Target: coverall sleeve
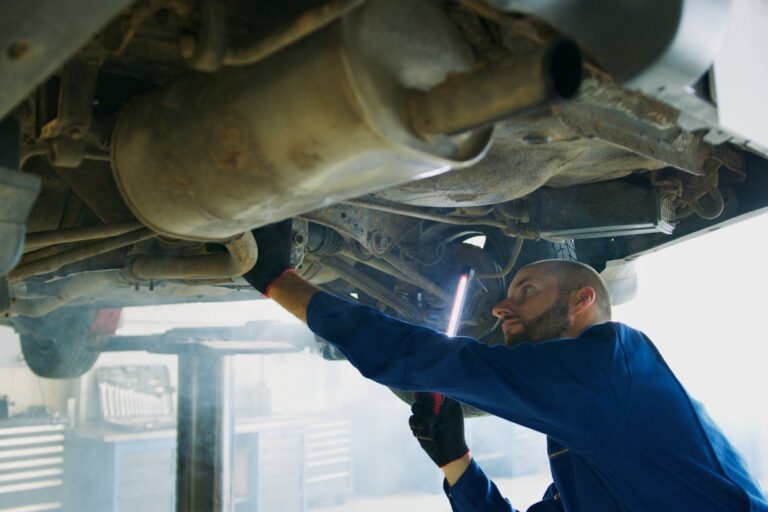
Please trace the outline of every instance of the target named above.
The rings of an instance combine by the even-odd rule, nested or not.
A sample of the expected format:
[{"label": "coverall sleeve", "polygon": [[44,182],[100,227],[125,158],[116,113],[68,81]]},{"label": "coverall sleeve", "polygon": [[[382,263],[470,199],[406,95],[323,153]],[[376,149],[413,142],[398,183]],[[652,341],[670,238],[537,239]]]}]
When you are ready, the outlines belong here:
[{"label": "coverall sleeve", "polygon": [[614,325],[609,323],[591,327],[576,340],[566,339],[535,343],[522,343],[512,348],[501,345],[489,346],[467,337],[451,337],[429,328],[412,325],[390,317],[374,309],[337,298],[320,291],[311,300],[307,312],[308,324],[311,330],[337,347],[364,376],[384,385],[407,391],[435,391],[500,417],[543,433],[575,450],[587,452],[597,449],[612,430],[622,411],[629,385],[629,375],[623,350]]},{"label": "coverall sleeve", "polygon": [[[518,512],[507,499],[503,497],[494,482],[487,477],[477,463],[473,460],[465,472],[453,486],[449,486],[445,480],[443,485],[444,491],[449,500],[453,512]],[[552,483],[545,493],[542,500],[528,508],[527,512],[563,512],[562,503],[559,499],[556,489]]]},{"label": "coverall sleeve", "polygon": [[443,485],[444,491],[449,500],[453,512],[517,512],[507,499],[503,497],[494,483],[484,473],[473,459],[464,473],[453,486],[449,486],[445,480]]}]

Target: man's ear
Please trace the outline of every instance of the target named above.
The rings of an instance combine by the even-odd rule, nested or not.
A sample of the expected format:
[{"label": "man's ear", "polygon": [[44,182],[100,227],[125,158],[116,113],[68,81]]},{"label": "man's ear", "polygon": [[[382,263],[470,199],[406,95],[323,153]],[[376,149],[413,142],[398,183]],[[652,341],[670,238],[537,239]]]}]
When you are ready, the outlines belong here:
[{"label": "man's ear", "polygon": [[589,286],[586,286],[579,289],[573,293],[571,303],[571,314],[575,316],[587,309],[596,302],[596,294],[595,289]]}]

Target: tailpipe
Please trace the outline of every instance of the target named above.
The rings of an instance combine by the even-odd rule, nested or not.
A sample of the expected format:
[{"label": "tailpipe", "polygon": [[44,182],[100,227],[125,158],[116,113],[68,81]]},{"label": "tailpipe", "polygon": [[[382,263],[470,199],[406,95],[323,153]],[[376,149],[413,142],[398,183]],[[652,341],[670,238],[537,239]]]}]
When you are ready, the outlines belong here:
[{"label": "tailpipe", "polygon": [[258,248],[252,232],[246,232],[233,239],[224,243],[227,252],[217,253],[195,256],[171,257],[167,256],[147,255],[138,256],[130,262],[127,268],[128,274],[135,278],[144,280],[179,279],[225,279],[238,277],[244,274],[254,266],[258,257]]},{"label": "tailpipe", "polygon": [[582,82],[582,56],[578,46],[572,40],[560,39],[548,45],[519,51],[507,56],[499,62],[471,73],[453,75],[440,85],[427,92],[413,91],[409,99],[410,124],[416,132],[424,136],[439,134],[458,134],[481,127],[526,110],[560,99],[570,99],[577,95]]}]

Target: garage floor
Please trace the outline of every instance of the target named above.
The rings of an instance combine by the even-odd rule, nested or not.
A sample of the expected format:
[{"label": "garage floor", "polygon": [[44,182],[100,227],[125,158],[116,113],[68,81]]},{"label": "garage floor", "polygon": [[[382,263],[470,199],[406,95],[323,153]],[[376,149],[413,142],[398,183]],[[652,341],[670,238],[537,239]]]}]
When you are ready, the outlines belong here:
[{"label": "garage floor", "polygon": [[[442,493],[436,494],[425,494],[419,493],[369,497],[351,497],[344,505],[312,508],[311,512],[358,512],[362,510],[369,512],[389,512],[395,510],[399,512],[452,512],[446,497]],[[551,481],[551,476],[547,473],[533,475],[511,479],[499,479],[495,482],[503,494],[511,500],[514,507],[520,510],[526,510],[528,506],[538,501]]]}]

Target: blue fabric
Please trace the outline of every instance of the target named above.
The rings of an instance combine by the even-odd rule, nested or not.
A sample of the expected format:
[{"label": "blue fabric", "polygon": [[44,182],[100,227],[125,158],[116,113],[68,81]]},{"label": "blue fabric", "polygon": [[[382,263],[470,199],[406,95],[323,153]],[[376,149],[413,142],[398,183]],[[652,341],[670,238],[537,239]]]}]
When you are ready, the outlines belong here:
[{"label": "blue fabric", "polygon": [[[311,299],[307,313],[309,328],[319,336],[334,344],[365,377],[394,388],[412,391],[436,391],[497,416],[546,434],[553,481],[542,502],[529,511],[677,511],[768,512],[768,503],[740,457],[699,405],[689,397],[645,334],[617,322],[591,326],[577,338],[520,344],[512,348],[500,345],[489,346],[466,337],[451,338],[434,330],[402,322],[369,308],[320,292]],[[507,511],[514,510],[475,463],[447,492],[454,512]]]},{"label": "blue fabric", "polygon": [[473,459],[469,467],[457,482],[451,488],[444,479],[443,488],[450,501],[454,511],[475,510],[486,510],[515,512],[508,500],[502,496],[496,486],[482,471]]}]

